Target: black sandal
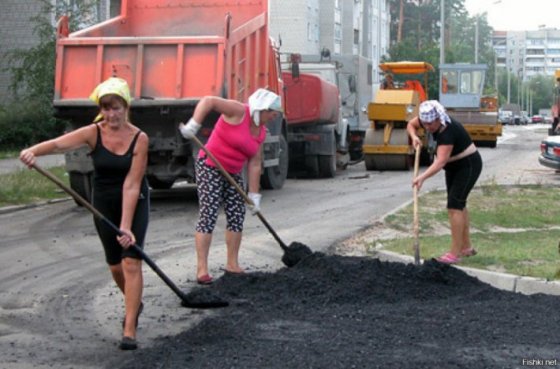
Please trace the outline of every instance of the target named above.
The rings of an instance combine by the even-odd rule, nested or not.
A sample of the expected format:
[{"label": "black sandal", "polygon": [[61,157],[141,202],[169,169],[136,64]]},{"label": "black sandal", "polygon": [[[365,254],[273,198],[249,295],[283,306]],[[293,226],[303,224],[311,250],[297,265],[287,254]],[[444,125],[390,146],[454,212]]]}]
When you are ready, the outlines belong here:
[{"label": "black sandal", "polygon": [[138,348],[137,341],[133,338],[127,336],[123,336],[123,337],[119,344],[119,348],[122,350],[135,350]]}]

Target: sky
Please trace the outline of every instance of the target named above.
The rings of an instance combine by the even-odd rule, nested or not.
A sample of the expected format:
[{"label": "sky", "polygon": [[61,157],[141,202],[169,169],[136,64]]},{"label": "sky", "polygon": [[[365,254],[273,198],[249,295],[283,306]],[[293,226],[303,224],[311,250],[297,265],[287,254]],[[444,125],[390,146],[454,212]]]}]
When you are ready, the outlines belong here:
[{"label": "sky", "polygon": [[465,0],[465,6],[471,16],[477,13],[488,13],[488,22],[495,30],[508,31],[526,31],[537,30],[540,26],[544,25],[548,28],[553,28],[560,29],[560,0]]}]

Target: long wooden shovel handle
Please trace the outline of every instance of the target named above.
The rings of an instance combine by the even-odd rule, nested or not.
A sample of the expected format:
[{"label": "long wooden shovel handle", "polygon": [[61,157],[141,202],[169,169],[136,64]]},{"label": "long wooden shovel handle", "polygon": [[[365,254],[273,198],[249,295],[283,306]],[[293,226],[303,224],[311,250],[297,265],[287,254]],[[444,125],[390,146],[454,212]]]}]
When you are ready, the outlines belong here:
[{"label": "long wooden shovel handle", "polygon": [[[32,167],[41,174],[48,178],[76,200],[81,205],[87,209],[96,217],[102,221],[111,228],[119,235],[123,234],[121,230],[109,220],[86,200],[72,189],[67,186],[55,176],[51,173],[45,170],[36,164],[33,164]],[[190,303],[185,295],[175,284],[155,263],[141,248],[135,244],[131,246],[153,270],[175,293],[179,298],[188,304]]]},{"label": "long wooden shovel handle", "polygon": [[[222,165],[208,149],[201,142],[198,137],[194,136],[193,135],[192,139],[206,154],[214,163],[218,169],[221,173],[226,179],[237,191],[244,199],[246,203],[252,206],[256,205],[253,202],[235,180],[225,169]],[[265,218],[259,210],[256,214],[275,239],[280,245],[284,251],[288,250],[288,246],[283,242],[275,231]]]},{"label": "long wooden shovel handle", "polygon": [[[414,256],[415,264],[419,265],[420,261],[419,238],[419,227],[418,204],[418,188],[415,184],[413,187],[413,221],[414,243]],[[418,177],[419,167],[419,161],[420,157],[421,147],[418,147],[415,152],[414,169],[414,178]]]}]

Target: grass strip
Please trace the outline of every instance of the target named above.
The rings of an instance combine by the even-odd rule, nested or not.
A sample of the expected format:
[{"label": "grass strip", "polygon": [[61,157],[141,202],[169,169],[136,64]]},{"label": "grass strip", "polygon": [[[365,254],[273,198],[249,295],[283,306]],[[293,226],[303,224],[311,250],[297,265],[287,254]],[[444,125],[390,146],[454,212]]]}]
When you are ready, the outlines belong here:
[{"label": "grass strip", "polygon": [[[0,207],[12,205],[22,205],[42,201],[67,197],[68,195],[57,186],[39,173],[33,170],[22,169],[12,173],[0,175]],[[63,181],[63,183],[68,184],[68,176],[63,166],[49,168],[49,171]]]},{"label": "grass strip", "polygon": [[[512,186],[489,185],[476,188],[470,195],[468,206],[471,223],[471,238],[473,246],[478,250],[478,255],[463,259],[461,265],[489,270],[548,279],[549,280],[560,279],[558,240],[560,239],[560,209],[557,205],[560,200],[560,193],[555,187],[542,185]],[[451,241],[446,206],[446,192],[436,191],[421,196],[419,200],[420,240],[421,257],[427,259],[438,256],[449,250]],[[395,231],[396,238],[390,239],[375,239],[367,245],[368,251],[373,253],[377,249],[383,249],[407,255],[413,255],[412,204],[385,218],[385,226]]]}]

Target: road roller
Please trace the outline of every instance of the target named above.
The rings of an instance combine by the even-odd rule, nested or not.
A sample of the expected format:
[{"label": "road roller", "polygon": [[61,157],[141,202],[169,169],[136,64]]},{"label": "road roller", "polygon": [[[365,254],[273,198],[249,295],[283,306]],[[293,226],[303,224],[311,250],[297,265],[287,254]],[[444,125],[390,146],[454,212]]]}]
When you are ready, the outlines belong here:
[{"label": "road roller", "polygon": [[[414,156],[414,149],[406,131],[407,122],[418,114],[419,104],[428,98],[427,93],[428,73],[434,71],[433,65],[425,62],[388,62],[379,64],[380,70],[387,74],[413,76],[418,78],[399,81],[391,89],[380,89],[377,93],[373,102],[368,104],[368,117],[370,121],[370,126],[366,131],[363,149],[365,165],[367,170],[408,170],[413,166]],[[419,132],[423,143],[420,159],[421,165],[429,165],[433,160],[433,146],[430,142],[431,138],[423,132]]]}]

